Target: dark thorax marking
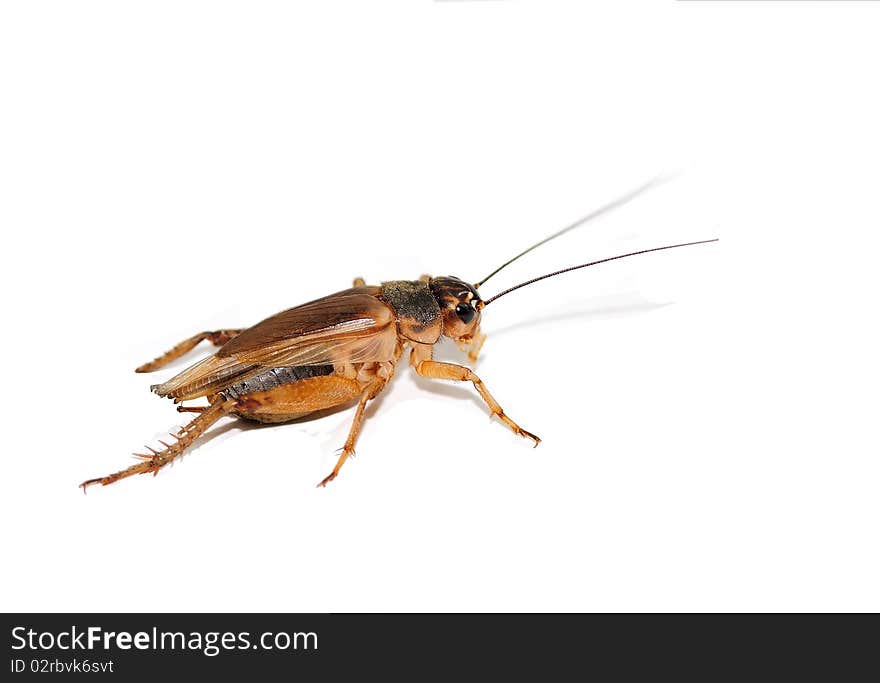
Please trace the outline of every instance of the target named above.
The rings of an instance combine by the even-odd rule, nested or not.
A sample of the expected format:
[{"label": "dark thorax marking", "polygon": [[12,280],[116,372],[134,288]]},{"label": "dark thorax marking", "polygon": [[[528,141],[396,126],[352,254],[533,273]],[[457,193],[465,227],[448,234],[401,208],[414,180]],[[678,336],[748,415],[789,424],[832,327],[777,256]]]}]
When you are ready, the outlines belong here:
[{"label": "dark thorax marking", "polygon": [[439,303],[426,282],[420,281],[392,281],[381,284],[379,298],[392,308],[395,313],[399,335],[412,342],[433,344],[438,340],[442,332],[442,317]]},{"label": "dark thorax marking", "polygon": [[440,314],[439,306],[427,283],[420,281],[389,281],[381,285],[380,292],[380,298],[385,301],[392,307],[399,318],[409,318],[419,325],[428,326],[438,318]]},{"label": "dark thorax marking", "polygon": [[230,386],[222,391],[221,395],[228,399],[237,399],[247,394],[262,391],[267,391],[288,384],[311,378],[329,375],[333,373],[334,365],[319,365],[317,366],[301,366],[273,368]]}]

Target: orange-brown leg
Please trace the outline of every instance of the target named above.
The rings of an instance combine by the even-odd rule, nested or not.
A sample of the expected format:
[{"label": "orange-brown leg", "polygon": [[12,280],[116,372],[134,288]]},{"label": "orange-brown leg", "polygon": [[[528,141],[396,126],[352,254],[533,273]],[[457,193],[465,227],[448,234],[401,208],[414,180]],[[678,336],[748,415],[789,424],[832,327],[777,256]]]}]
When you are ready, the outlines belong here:
[{"label": "orange-brown leg", "polygon": [[176,441],[170,445],[160,441],[164,447],[160,452],[147,447],[153,455],[135,454],[142,461],[108,476],[88,480],[79,485],[85,490],[91,485],[100,484],[105,486],[134,475],[149,473],[157,474],[159,469],[169,464],[178,457],[206,430],[219,419],[230,412],[234,405],[234,401],[229,401],[218,396],[206,410],[176,433],[171,435]]},{"label": "orange-brown leg", "polygon": [[327,484],[335,479],[348,457],[354,454],[355,445],[361,429],[364,417],[364,413],[367,403],[381,391],[387,381],[383,379],[377,379],[377,381],[367,387],[361,396],[355,414],[349,433],[341,453],[331,473],[318,484],[318,487],[325,487]]},{"label": "orange-brown leg", "polygon": [[470,381],[477,390],[490,409],[491,413],[499,418],[518,435],[532,439],[536,447],[540,441],[539,437],[523,429],[505,414],[502,408],[489,392],[480,378],[469,368],[450,363],[441,362],[428,359],[419,360],[418,350],[414,349],[411,356],[411,363],[419,375],[427,378],[460,381]]},{"label": "orange-brown leg", "polygon": [[472,362],[476,362],[482,347],[486,339],[486,335],[478,331],[469,342],[455,342],[460,351],[467,354],[468,359]]},{"label": "orange-brown leg", "polygon": [[390,373],[375,374],[372,380],[360,381],[337,375],[310,378],[265,391],[249,393],[240,397],[233,406],[233,412],[242,417],[269,423],[286,421],[307,415],[314,412],[343,405],[359,396],[359,400],[351,428],[341,454],[333,470],[318,486],[324,486],[335,478],[347,458],[354,453],[355,444],[363,422],[366,403],[380,392],[390,378]]},{"label": "orange-brown leg", "polygon": [[222,346],[243,330],[239,329],[226,329],[222,330],[201,332],[179,343],[172,348],[155,359],[136,368],[135,372],[140,373],[151,372],[160,369],[172,361],[182,356],[206,339],[216,346]]}]

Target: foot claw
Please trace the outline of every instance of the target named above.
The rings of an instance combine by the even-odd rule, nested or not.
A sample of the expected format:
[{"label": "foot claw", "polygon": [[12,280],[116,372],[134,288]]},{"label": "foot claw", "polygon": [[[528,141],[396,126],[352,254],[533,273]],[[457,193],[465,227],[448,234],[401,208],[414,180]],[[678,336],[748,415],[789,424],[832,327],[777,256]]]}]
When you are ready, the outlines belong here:
[{"label": "foot claw", "polygon": [[521,429],[517,433],[522,437],[531,439],[535,442],[533,448],[536,448],[541,441],[539,437],[525,430]]},{"label": "foot claw", "polygon": [[317,486],[322,488],[327,486],[326,485],[330,482],[334,480],[337,474],[336,472],[332,472],[328,476],[323,479]]}]

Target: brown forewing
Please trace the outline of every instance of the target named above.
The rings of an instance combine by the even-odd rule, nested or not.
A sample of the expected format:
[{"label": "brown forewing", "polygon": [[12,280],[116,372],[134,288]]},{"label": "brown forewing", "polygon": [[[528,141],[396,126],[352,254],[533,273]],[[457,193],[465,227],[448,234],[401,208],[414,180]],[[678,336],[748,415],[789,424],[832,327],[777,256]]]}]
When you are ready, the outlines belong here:
[{"label": "brown forewing", "polygon": [[379,287],[355,287],[284,311],[268,318],[241,333],[226,344],[214,355],[190,367],[155,389],[160,395],[186,400],[215,393],[268,367],[319,365],[346,362],[381,362],[393,359],[397,341],[397,333],[394,312],[376,297]]}]

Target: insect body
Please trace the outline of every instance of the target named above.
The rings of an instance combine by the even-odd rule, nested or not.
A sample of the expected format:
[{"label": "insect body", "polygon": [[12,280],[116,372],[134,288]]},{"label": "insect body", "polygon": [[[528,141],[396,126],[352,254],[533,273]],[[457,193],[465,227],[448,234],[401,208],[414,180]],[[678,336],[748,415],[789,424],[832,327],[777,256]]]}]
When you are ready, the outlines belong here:
[{"label": "insect body", "polygon": [[[135,454],[141,461],[116,473],[81,483],[83,489],[95,484],[107,485],[135,474],[154,473],[172,462],[215,422],[226,415],[267,423],[284,422],[357,401],[350,432],[334,468],[318,485],[323,486],[334,479],[354,449],[364,418],[365,407],[388,384],[405,352],[414,371],[425,378],[471,382],[493,414],[517,434],[538,444],[540,439],[510,418],[491,394],[481,379],[467,366],[433,360],[433,347],[443,336],[451,338],[474,362],[486,337],[480,331],[482,310],[492,301],[520,287],[560,273],[642,253],[702,243],[696,242],[644,250],[568,268],[528,281],[485,300],[478,295],[478,287],[452,276],[392,281],[370,287],[358,278],[353,287],[277,314],[249,328],[200,333],[184,341],[155,360],[136,369],[141,372],[157,370],[207,339],[220,348],[217,352],[151,389],[177,402],[205,398],[208,406],[177,407],[179,411],[199,414],[173,435],[174,441],[148,454]],[[581,220],[551,238],[579,225]]]},{"label": "insect body", "polygon": [[406,347],[410,347],[409,362],[422,377],[471,381],[494,413],[518,434],[539,441],[508,417],[480,380],[469,368],[432,360],[432,348],[444,334],[466,348],[470,345],[474,360],[484,337],[479,332],[481,301],[474,287],[455,277],[424,278],[414,281],[391,281],[379,286],[366,286],[357,280],[354,287],[277,314],[244,331],[230,330],[194,336],[139,370],[156,370],[191,349],[204,338],[223,344],[217,353],[187,369],[163,384],[152,386],[157,395],[181,401],[207,397],[210,406],[192,409],[201,413],[174,436],[177,441],[150,455],[140,455],[142,461],[115,474],[84,482],[83,486],[107,484],[138,473],[155,472],[176,458],[213,423],[226,414],[263,422],[284,422],[358,399],[353,425],[335,468],[320,484],[331,482],[354,449],[367,402],[379,394],[394,374],[395,368]]}]

